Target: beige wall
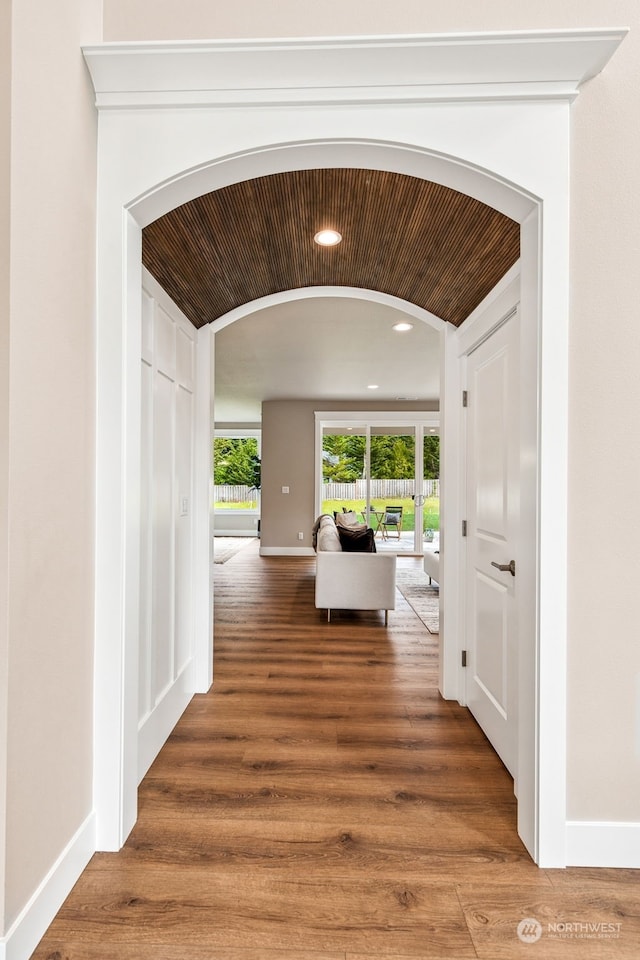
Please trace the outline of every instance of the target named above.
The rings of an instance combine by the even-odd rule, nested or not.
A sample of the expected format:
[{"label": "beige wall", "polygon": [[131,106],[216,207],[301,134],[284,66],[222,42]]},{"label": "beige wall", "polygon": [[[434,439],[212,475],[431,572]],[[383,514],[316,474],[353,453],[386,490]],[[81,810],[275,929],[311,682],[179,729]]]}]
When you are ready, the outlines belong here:
[{"label": "beige wall", "polygon": [[[8,658],[5,930],[15,918],[92,809],[92,734],[94,359],[96,117],[80,44],[101,39],[101,0],[61,0],[54,4],[22,0],[14,5],[12,47],[11,306],[9,336],[11,375],[9,386],[9,500],[2,519],[9,527]],[[3,375],[0,399],[0,431],[6,411],[7,381]]]},{"label": "beige wall", "polygon": [[324,0],[319,4],[301,3],[297,0],[245,0],[241,3],[212,3],[208,0],[166,0],[161,5],[154,0],[105,0],[105,40],[150,39],[155,40],[255,37],[275,37],[400,34],[494,30],[619,26],[638,22],[637,0],[540,0],[536,4],[516,3],[511,0],[448,0],[399,0],[392,4],[379,0]]},{"label": "beige wall", "polygon": [[[434,404],[400,403],[368,403],[284,400],[264,402],[262,406],[262,479],[261,502],[261,548],[298,549],[311,547],[311,533],[315,517],[315,411],[346,410],[379,411],[430,410]],[[289,486],[289,494],[282,494],[282,486]],[[304,541],[298,540],[297,532],[304,532]]]},{"label": "beige wall", "polygon": [[[8,577],[8,532],[9,402],[9,309],[10,287],[9,252],[10,212],[10,153],[11,149],[10,122],[11,98],[11,3],[1,3],[0,8],[0,891],[4,890],[5,858],[2,852],[5,848],[6,810],[6,775],[8,667],[7,605]],[[4,927],[4,897],[0,895],[0,933]]]},{"label": "beige wall", "polygon": [[212,4],[207,0],[187,0],[159,5],[151,0],[105,0],[105,38],[110,40],[417,33],[457,31],[629,26],[633,29],[603,75],[585,85],[573,110],[572,211],[572,277],[570,390],[569,641],[569,750],[568,815],[575,819],[613,820],[638,819],[637,800],[640,790],[640,747],[636,716],[640,685],[639,616],[636,599],[640,518],[637,501],[640,454],[637,443],[640,381],[640,326],[637,322],[640,280],[637,259],[640,225],[638,92],[640,88],[640,5],[634,0],[540,0],[535,4],[514,4],[512,0],[449,0],[400,0],[392,5],[375,0],[327,0],[320,4],[302,4],[297,0],[246,0],[241,4]]},{"label": "beige wall", "polygon": [[603,75],[585,86],[573,110],[570,361],[569,674],[569,818],[592,820],[611,819],[638,821],[640,790],[640,615],[638,603],[640,515],[637,505],[640,473],[640,448],[637,443],[640,408],[640,325],[638,321],[640,298],[640,3],[614,3],[605,22],[610,22],[618,7],[628,8],[619,18],[634,27]]}]

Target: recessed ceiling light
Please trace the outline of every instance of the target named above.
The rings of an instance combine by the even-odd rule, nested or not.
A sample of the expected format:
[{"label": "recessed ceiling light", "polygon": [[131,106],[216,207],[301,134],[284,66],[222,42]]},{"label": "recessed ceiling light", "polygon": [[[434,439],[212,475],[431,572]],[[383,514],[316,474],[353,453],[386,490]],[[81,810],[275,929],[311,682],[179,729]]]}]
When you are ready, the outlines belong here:
[{"label": "recessed ceiling light", "polygon": [[400,332],[404,332],[413,329],[413,324],[407,321],[402,321],[393,325],[393,330]]},{"label": "recessed ceiling light", "polygon": [[334,246],[341,242],[342,236],[338,231],[331,229],[324,229],[317,232],[314,237],[316,243],[323,246]]},{"label": "recessed ceiling light", "polygon": [[373,390],[378,389],[380,385],[376,384],[369,384],[368,387],[368,389]]}]

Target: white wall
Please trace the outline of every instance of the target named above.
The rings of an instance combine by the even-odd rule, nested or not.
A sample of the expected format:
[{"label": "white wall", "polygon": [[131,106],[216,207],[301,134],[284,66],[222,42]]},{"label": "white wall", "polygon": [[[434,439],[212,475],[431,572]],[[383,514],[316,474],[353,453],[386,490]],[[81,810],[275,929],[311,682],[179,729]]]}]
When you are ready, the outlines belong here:
[{"label": "white wall", "polygon": [[226,512],[223,510],[218,510],[214,516],[214,531],[216,536],[237,536],[256,537],[258,534],[258,523],[259,517],[255,515],[241,514],[236,510],[230,510]]},{"label": "white wall", "polygon": [[[12,32],[5,32],[7,5],[2,4],[2,54],[11,43],[11,60],[1,57],[4,90],[7,66],[11,64],[10,313],[6,323],[6,262],[1,255],[2,330],[0,334],[0,437],[3,441],[0,459],[0,532],[4,534],[0,558],[1,674],[6,672],[0,729],[6,724],[6,811],[0,828],[5,836],[4,930],[11,937],[14,922],[59,857],[82,835],[91,844],[92,789],[94,386],[96,119],[91,88],[79,45],[101,39],[101,2],[97,0],[62,0],[54,5],[25,0],[13,4]],[[6,176],[1,170],[0,202],[6,208]],[[4,152],[7,130],[3,122],[0,139]],[[10,379],[6,375],[6,347],[9,351]],[[3,246],[7,221],[1,216]],[[8,588],[4,558],[10,565]]]}]

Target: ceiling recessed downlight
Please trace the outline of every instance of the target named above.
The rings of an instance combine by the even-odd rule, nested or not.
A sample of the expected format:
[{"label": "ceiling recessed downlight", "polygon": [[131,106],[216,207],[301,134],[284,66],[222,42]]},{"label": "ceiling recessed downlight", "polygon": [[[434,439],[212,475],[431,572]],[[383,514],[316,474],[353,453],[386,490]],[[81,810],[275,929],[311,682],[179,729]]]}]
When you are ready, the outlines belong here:
[{"label": "ceiling recessed downlight", "polygon": [[341,242],[342,236],[338,231],[331,229],[324,229],[319,231],[313,236],[316,243],[322,246],[334,246]]},{"label": "ceiling recessed downlight", "polygon": [[404,332],[413,329],[413,324],[407,321],[401,321],[393,325],[393,330],[400,332]]},{"label": "ceiling recessed downlight", "polygon": [[371,390],[375,390],[379,388],[379,385],[377,384],[369,384],[367,388]]}]

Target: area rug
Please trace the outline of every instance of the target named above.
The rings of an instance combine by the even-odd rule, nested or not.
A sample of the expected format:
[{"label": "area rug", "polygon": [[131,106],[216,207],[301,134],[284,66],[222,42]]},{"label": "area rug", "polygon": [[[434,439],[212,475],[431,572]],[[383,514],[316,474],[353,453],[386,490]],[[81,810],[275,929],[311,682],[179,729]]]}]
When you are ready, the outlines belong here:
[{"label": "area rug", "polygon": [[214,564],[221,564],[225,563],[243,549],[254,542],[256,538],[252,537],[214,537]]},{"label": "area rug", "polygon": [[398,590],[409,604],[431,634],[439,634],[439,590],[429,583],[427,575],[423,572],[418,570],[404,570],[398,569],[397,574],[396,585]]}]

